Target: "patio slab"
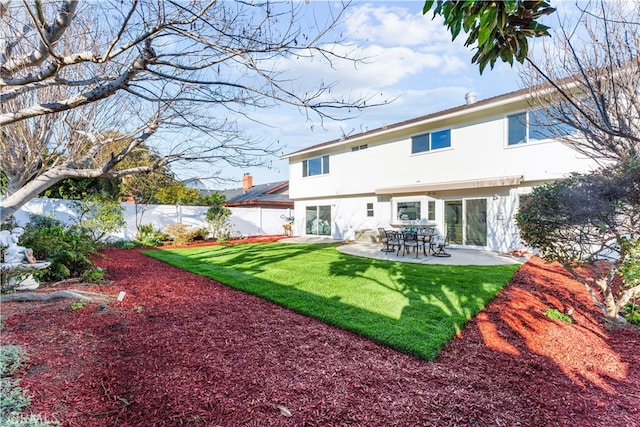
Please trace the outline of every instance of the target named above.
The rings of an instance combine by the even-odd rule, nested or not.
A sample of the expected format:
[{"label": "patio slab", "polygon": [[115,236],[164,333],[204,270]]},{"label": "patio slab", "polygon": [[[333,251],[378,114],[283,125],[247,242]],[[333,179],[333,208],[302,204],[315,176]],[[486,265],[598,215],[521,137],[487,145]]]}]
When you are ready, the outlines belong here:
[{"label": "patio slab", "polygon": [[[393,261],[429,264],[460,265],[496,265],[519,264],[527,263],[528,258],[524,257],[517,257],[505,254],[500,254],[488,251],[447,247],[446,251],[452,255],[449,257],[437,257],[430,255],[424,256],[421,251],[417,259],[414,253],[403,255],[398,255],[394,252],[385,252],[381,251],[382,245],[378,243],[360,242],[345,242],[336,249],[343,253],[370,258]],[[342,241],[323,238],[315,237],[293,237],[280,240],[280,242],[295,243],[336,243]]]},{"label": "patio slab", "polygon": [[479,250],[446,247],[446,251],[452,255],[449,257],[438,257],[431,255],[425,256],[421,251],[418,258],[415,257],[415,253],[407,254],[403,256],[401,252],[398,256],[395,252],[385,252],[381,251],[381,245],[372,243],[348,243],[337,248],[341,252],[353,255],[392,261],[409,262],[427,264],[462,265],[493,265],[522,264],[526,262],[527,258],[502,255],[494,252]]}]

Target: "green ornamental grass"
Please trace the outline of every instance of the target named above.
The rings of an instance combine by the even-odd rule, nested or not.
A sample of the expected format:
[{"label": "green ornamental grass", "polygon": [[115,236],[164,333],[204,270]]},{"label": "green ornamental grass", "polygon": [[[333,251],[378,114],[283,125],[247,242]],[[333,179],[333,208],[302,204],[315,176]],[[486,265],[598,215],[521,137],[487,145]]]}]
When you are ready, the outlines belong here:
[{"label": "green ornamental grass", "polygon": [[144,251],[148,255],[188,271],[208,277],[229,286],[271,301],[300,313],[353,332],[395,349],[430,360],[435,359],[443,345],[459,332],[465,323],[495,297],[508,282],[517,269],[518,265],[490,266],[470,266],[428,265],[371,259],[344,254],[336,250],[336,244],[306,244],[265,243]]}]

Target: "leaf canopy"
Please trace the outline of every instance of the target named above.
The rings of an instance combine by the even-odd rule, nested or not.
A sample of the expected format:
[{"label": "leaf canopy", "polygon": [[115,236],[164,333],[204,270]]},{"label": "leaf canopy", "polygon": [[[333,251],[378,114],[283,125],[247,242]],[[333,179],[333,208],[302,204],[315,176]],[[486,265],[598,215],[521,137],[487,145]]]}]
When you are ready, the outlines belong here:
[{"label": "leaf canopy", "polygon": [[461,1],[444,1],[426,1],[423,8],[423,15],[433,10],[433,19],[438,15],[444,17],[444,23],[451,33],[453,41],[463,30],[467,35],[465,46],[473,46],[477,50],[472,59],[472,63],[478,64],[481,74],[488,64],[492,69],[498,59],[511,65],[514,59],[520,63],[524,62],[529,50],[527,38],[549,36],[549,27],[537,21],[544,16],[554,13],[555,9],[546,1],[475,1],[471,0]]}]

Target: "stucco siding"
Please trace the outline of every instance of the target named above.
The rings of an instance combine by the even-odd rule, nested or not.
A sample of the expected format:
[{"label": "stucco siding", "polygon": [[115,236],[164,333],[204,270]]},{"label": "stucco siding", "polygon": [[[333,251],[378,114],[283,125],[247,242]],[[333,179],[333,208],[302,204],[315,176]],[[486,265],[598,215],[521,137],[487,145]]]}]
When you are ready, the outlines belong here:
[{"label": "stucco siding", "polygon": [[[419,219],[407,221],[406,226],[417,226],[433,222],[442,234],[456,234],[455,239],[463,245],[504,252],[523,248],[515,219],[521,195],[530,193],[533,186],[565,177],[574,172],[589,172],[598,167],[596,163],[555,140],[531,140],[515,145],[508,145],[508,115],[527,111],[527,103],[522,93],[516,93],[512,100],[507,96],[498,98],[495,103],[485,102],[478,106],[469,106],[380,129],[340,141],[325,143],[289,155],[290,173],[290,197],[294,200],[296,216],[303,219],[297,225],[297,235],[307,234],[303,221],[308,206],[331,206],[331,238],[352,239],[359,230],[405,225],[399,218],[399,203],[408,203],[411,210],[420,202]],[[412,154],[412,136],[435,132],[450,129],[450,147]],[[329,155],[329,173],[303,177],[303,161]],[[375,203],[374,217],[367,217],[366,203]],[[429,203],[435,203],[435,217],[427,218]]]}]

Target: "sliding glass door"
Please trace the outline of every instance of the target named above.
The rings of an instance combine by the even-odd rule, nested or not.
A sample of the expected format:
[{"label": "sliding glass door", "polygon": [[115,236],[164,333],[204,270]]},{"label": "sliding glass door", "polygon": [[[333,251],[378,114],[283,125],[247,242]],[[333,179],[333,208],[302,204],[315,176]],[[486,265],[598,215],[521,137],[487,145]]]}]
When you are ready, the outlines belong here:
[{"label": "sliding glass door", "polygon": [[327,205],[327,206],[306,206],[305,231],[307,235],[331,235],[331,206]]},{"label": "sliding glass door", "polygon": [[486,246],[487,242],[487,216],[486,199],[471,199],[469,200],[465,200],[465,244],[475,246]]},{"label": "sliding glass door", "polygon": [[453,200],[445,201],[445,228],[450,243],[474,246],[486,246],[487,242],[487,207],[486,199],[465,199],[461,200]]},{"label": "sliding glass door", "polygon": [[449,242],[453,244],[463,244],[463,206],[461,200],[455,200],[451,201],[445,201],[445,229]]}]

